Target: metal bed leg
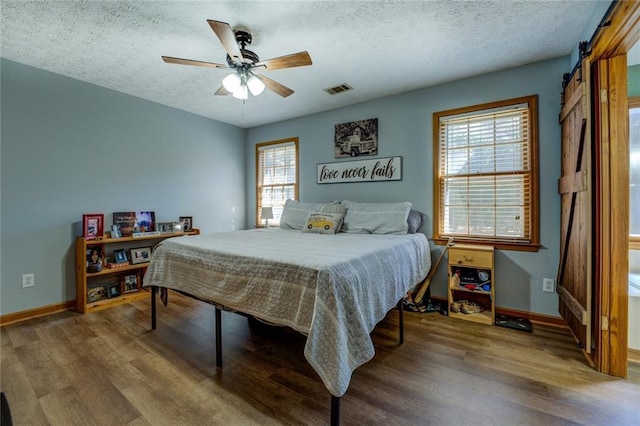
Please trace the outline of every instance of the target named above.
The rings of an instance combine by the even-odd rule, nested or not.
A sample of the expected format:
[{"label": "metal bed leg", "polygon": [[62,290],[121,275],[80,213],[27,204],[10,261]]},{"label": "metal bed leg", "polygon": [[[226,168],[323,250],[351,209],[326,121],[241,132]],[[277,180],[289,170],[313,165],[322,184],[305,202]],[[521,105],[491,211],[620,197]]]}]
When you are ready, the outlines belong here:
[{"label": "metal bed leg", "polygon": [[152,330],[156,330],[156,299],[157,287],[155,286],[151,286],[151,326]]},{"label": "metal bed leg", "polygon": [[340,397],[338,397],[331,395],[331,426],[338,426],[340,423],[340,401],[341,401]]},{"label": "metal bed leg", "polygon": [[216,307],[215,310],[215,322],[216,344],[216,365],[218,368],[222,368],[222,355],[221,324],[221,310]]},{"label": "metal bed leg", "polygon": [[404,311],[403,306],[403,301],[402,299],[398,302],[399,320],[399,344],[402,345],[404,341],[404,322],[403,315]]}]

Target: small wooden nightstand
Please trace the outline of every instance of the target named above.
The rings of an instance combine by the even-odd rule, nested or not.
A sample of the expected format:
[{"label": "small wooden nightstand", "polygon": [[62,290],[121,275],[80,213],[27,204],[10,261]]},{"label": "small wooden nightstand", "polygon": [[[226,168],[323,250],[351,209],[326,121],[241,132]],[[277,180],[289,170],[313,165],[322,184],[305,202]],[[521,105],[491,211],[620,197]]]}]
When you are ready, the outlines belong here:
[{"label": "small wooden nightstand", "polygon": [[[494,247],[489,246],[460,244],[456,244],[448,248],[448,292],[449,316],[462,319],[491,325],[495,323],[494,280]],[[460,312],[455,312],[454,302],[459,302],[464,300],[475,303],[483,308],[483,312],[471,313],[463,313],[470,310],[460,306]]]}]

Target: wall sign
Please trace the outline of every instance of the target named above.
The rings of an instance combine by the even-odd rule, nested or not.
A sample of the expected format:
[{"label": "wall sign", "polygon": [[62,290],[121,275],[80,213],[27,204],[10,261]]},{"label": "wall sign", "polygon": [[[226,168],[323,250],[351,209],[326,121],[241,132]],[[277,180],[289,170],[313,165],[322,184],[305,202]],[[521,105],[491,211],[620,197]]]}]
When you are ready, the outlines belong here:
[{"label": "wall sign", "polygon": [[365,182],[396,181],[402,179],[402,157],[398,156],[396,157],[381,158],[369,160],[361,160],[341,162],[325,163],[317,164],[317,184],[356,182]]}]

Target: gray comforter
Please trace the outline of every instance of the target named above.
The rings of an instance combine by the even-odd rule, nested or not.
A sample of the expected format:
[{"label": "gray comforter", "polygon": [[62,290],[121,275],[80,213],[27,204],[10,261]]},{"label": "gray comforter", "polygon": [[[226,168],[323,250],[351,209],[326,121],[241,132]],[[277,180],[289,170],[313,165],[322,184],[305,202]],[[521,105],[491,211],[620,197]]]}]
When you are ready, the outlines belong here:
[{"label": "gray comforter", "polygon": [[410,288],[425,278],[430,266],[429,244],[424,234],[388,235],[350,234],[324,235],[303,233],[296,230],[256,229],[246,231],[179,237],[165,240],[156,247],[144,279],[144,286],[156,286],[174,289],[275,324],[288,326],[306,335],[305,357],[318,373],[332,395],[341,396],[346,392],[353,371],[375,355],[370,333],[374,327]]}]

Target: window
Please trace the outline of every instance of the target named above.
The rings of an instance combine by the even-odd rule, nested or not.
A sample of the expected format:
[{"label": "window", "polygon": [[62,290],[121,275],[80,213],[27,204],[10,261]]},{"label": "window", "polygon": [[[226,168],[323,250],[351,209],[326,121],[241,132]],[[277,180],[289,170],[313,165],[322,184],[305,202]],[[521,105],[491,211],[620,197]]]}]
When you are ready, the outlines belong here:
[{"label": "window", "polygon": [[261,215],[262,207],[272,206],[274,219],[269,219],[269,225],[275,225],[279,224],[285,201],[289,199],[298,199],[298,137],[284,140],[256,144],[256,176],[257,182],[256,225],[265,225]]},{"label": "window", "polygon": [[630,160],[630,169],[629,173],[630,191],[629,205],[630,209],[629,223],[630,241],[630,247],[634,249],[640,249],[640,97],[629,98],[629,138]]},{"label": "window", "polygon": [[435,113],[433,117],[434,135],[434,221],[436,240],[445,240],[453,236],[454,240],[492,244],[499,248],[536,251],[539,245],[537,167],[537,95]]}]

